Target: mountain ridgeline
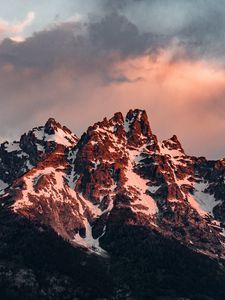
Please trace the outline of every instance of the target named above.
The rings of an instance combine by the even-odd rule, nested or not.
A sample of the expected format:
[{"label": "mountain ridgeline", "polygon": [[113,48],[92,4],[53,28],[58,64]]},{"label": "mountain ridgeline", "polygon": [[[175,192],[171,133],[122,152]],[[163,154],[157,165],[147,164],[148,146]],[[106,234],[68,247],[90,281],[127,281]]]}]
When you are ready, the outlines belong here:
[{"label": "mountain ridgeline", "polygon": [[50,118],[44,126],[34,128],[14,142],[6,142],[0,145],[0,284],[2,299],[138,299],[225,299],[225,158],[215,161],[187,155],[176,135],[160,143],[151,130],[145,110],[134,109],[129,111],[125,117],[120,113],[116,113],[113,117],[94,124],[79,138],[67,128]]}]

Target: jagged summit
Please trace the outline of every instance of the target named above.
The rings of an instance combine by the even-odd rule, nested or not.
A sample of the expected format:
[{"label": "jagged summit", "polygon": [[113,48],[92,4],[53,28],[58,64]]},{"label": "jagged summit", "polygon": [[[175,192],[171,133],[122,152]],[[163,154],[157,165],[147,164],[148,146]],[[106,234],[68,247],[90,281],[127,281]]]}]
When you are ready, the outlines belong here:
[{"label": "jagged summit", "polygon": [[60,123],[58,121],[57,122],[55,118],[51,117],[50,116],[45,124],[45,127],[51,126],[52,127],[62,127]]},{"label": "jagged summit", "polygon": [[52,117],[48,119],[44,126],[44,131],[45,133],[50,135],[55,133],[55,131],[59,130],[57,129],[62,129],[62,125],[53,118]]},{"label": "jagged summit", "polygon": [[[44,126],[44,134],[43,139],[51,141],[54,141],[59,144],[67,146],[73,146],[78,140],[77,136],[70,131],[66,126],[63,126],[53,118],[49,118],[45,125]],[[41,127],[40,127],[41,129],[43,128]]]},{"label": "jagged summit", "polygon": [[126,122],[128,123],[129,127],[137,130],[141,130],[139,131],[144,135],[152,134],[149,123],[147,114],[145,110],[136,109],[134,110],[129,110],[129,111],[126,116]]},{"label": "jagged summit", "polygon": [[122,124],[124,123],[124,117],[122,113],[120,112],[116,112],[112,118],[109,120],[115,123]]},{"label": "jagged summit", "polygon": [[[58,139],[58,142],[60,142],[66,146],[71,146],[75,143],[76,143],[78,139],[76,135],[72,133],[70,129],[69,129],[65,126],[63,126],[53,118],[49,118],[45,125],[44,126],[44,132],[49,135],[57,135],[57,133],[66,139],[68,141]],[[67,141],[70,143],[72,144],[70,145],[68,145]]]},{"label": "jagged summit", "polygon": [[126,115],[125,118],[121,112],[119,112],[115,113],[113,117],[109,120],[110,124],[112,122],[120,124],[123,124],[126,128],[124,129],[128,132],[131,130],[129,129],[135,128],[136,130],[140,130],[143,135],[152,134],[149,123],[147,114],[145,110],[137,109],[133,109],[135,110],[130,109]]},{"label": "jagged summit", "polygon": [[89,127],[86,133],[84,133],[80,140],[80,144],[92,140],[92,144],[97,143],[100,145],[102,144],[102,136],[104,135],[108,142],[109,143],[113,144],[113,140],[117,143],[126,144],[130,147],[135,147],[142,146],[147,143],[153,147],[151,148],[157,147],[157,138],[153,135],[151,130],[146,112],[144,110],[136,109],[134,110],[130,110],[125,116],[120,112],[115,113],[113,117],[109,119],[105,118],[101,121],[96,123],[92,126]]}]

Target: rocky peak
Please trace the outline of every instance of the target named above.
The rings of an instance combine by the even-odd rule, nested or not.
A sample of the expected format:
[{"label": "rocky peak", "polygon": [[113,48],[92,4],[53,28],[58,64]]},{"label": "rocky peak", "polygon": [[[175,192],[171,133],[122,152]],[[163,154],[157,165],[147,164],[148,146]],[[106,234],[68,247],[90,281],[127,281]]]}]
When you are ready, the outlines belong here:
[{"label": "rocky peak", "polygon": [[[75,134],[72,133],[70,129],[69,129],[65,126],[63,126],[53,118],[49,118],[45,125],[44,126],[44,133],[48,135],[52,135],[64,137],[67,141],[71,142],[71,146],[78,141],[78,139]],[[62,138],[61,141],[61,142],[63,142]],[[58,142],[60,141],[58,138]],[[65,145],[68,146],[70,145]],[[68,144],[67,142],[66,144]]]},{"label": "rocky peak", "polygon": [[77,143],[78,139],[76,135],[71,132],[66,126],[63,126],[53,118],[49,118],[45,125],[43,129],[44,131],[43,139],[47,141],[52,141],[56,143],[57,144],[63,145],[67,147],[72,146]]},{"label": "rocky peak", "polygon": [[23,151],[28,152],[39,153],[47,153],[51,152],[55,149],[57,145],[62,145],[66,147],[70,147],[75,145],[77,143],[78,139],[75,134],[72,133],[67,127],[63,126],[53,118],[49,118],[44,126],[35,127],[27,133],[23,134],[20,140],[20,147]]},{"label": "rocky peak", "polygon": [[123,124],[124,122],[124,118],[122,113],[120,112],[116,112],[118,113],[113,114],[115,115],[109,120],[117,124]]},{"label": "rocky peak", "polygon": [[165,149],[165,148],[170,151],[173,151],[175,156],[175,154],[176,150],[177,151],[177,155],[181,154],[185,154],[184,150],[183,149],[181,144],[176,135],[173,135],[170,139],[166,140],[165,139],[162,143],[162,148]]},{"label": "rocky peak", "polygon": [[4,184],[0,185],[0,192],[1,190],[1,186],[5,187],[13,182],[12,181],[19,177],[28,171],[36,165],[40,161],[44,159],[57,148],[58,144],[65,148],[66,147],[72,147],[77,143],[78,139],[70,130],[56,121],[51,117],[44,126],[34,127],[33,129],[22,135],[19,141],[10,142],[6,142],[0,145],[0,179]]},{"label": "rocky peak", "polygon": [[47,134],[54,134],[55,132],[55,130],[56,132],[58,128],[62,129],[62,127],[60,123],[55,120],[55,119],[51,117],[51,118],[48,119],[44,126],[44,132]]},{"label": "rocky peak", "polygon": [[146,111],[138,109],[130,110],[127,114],[125,118],[124,118],[122,113],[120,112],[115,113],[113,117],[109,119],[105,118],[100,122],[98,122],[88,128],[87,133],[83,135],[82,139],[89,139],[94,137],[95,141],[97,141],[96,138],[97,134],[99,137],[101,134],[115,136],[121,140],[126,141],[132,146],[140,146],[146,143],[148,143],[153,139],[153,135],[150,127]]},{"label": "rocky peak", "polygon": [[128,127],[132,132],[136,129],[139,133],[145,135],[143,136],[148,136],[152,134],[149,123],[147,114],[145,110],[136,109],[134,110],[129,110],[129,111],[126,116],[126,120]]},{"label": "rocky peak", "polygon": [[146,112],[144,110],[136,109],[128,112],[125,118],[124,118],[122,113],[120,112],[115,113],[113,117],[109,119],[105,118],[101,121],[96,123],[88,128],[87,132],[83,134],[77,146],[74,150],[83,148],[84,152],[82,155],[84,158],[84,153],[88,155],[89,159],[95,157],[96,160],[108,159],[110,157],[115,157],[119,155],[120,158],[122,153],[124,153],[125,148],[128,147],[128,148],[141,147],[144,145],[148,146],[148,150],[158,150],[158,142],[156,136],[153,135],[151,130]]},{"label": "rocky peak", "polygon": [[132,146],[137,146],[141,144],[150,142],[152,138],[152,131],[151,131],[147,115],[145,110],[135,109],[136,110],[131,110],[127,113],[124,126],[127,133],[128,139],[130,144],[134,145]]}]

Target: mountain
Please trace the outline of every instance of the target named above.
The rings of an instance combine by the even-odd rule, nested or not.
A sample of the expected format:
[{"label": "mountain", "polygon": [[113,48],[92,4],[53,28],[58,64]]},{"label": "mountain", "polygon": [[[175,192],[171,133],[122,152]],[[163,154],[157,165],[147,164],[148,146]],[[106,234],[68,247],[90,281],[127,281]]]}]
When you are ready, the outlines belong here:
[{"label": "mountain", "polygon": [[0,190],[4,190],[8,186],[12,184],[15,179],[21,176],[33,168],[40,161],[44,159],[59,145],[63,147],[71,147],[77,143],[78,139],[69,129],[64,126],[62,126],[51,117],[44,126],[36,127],[27,133],[22,135],[19,141],[1,143],[0,148]]},{"label": "mountain", "polygon": [[1,238],[0,285],[6,299],[20,298],[24,299],[185,299],[225,299],[225,170],[225,159],[210,161],[203,157],[187,156],[176,135],[160,143],[151,130],[146,112],[142,110],[137,109],[129,111],[125,117],[120,113],[116,113],[113,117],[94,124],[79,139],[68,129],[51,118],[45,125],[33,129],[22,136],[18,142],[4,143],[0,146],[0,203]]}]

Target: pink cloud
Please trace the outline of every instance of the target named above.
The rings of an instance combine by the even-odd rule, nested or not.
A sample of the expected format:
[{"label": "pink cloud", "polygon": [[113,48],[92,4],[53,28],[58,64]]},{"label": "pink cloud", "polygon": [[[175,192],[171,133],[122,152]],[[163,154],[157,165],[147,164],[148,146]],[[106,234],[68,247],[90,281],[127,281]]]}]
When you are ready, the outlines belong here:
[{"label": "pink cloud", "polygon": [[[75,133],[80,134],[90,125],[106,116],[110,116],[116,111],[126,112],[131,108],[143,108],[147,110],[153,131],[162,139],[168,138],[174,134],[177,134],[188,154],[199,155],[205,155],[211,158],[218,158],[224,156],[225,110],[225,72],[217,66],[201,61],[183,61],[171,62],[169,53],[163,51],[155,61],[146,56],[118,62],[111,67],[111,74],[122,74],[130,80],[120,82],[114,81],[106,85],[98,72],[83,72],[67,66],[61,66],[47,72],[30,68],[18,68],[9,64],[4,66],[0,74],[0,85],[2,101],[2,108],[0,114],[2,125],[0,134],[6,136],[15,136],[36,125],[43,124],[50,115],[54,117],[72,129]],[[18,132],[7,133],[8,128],[20,128]]]}]

